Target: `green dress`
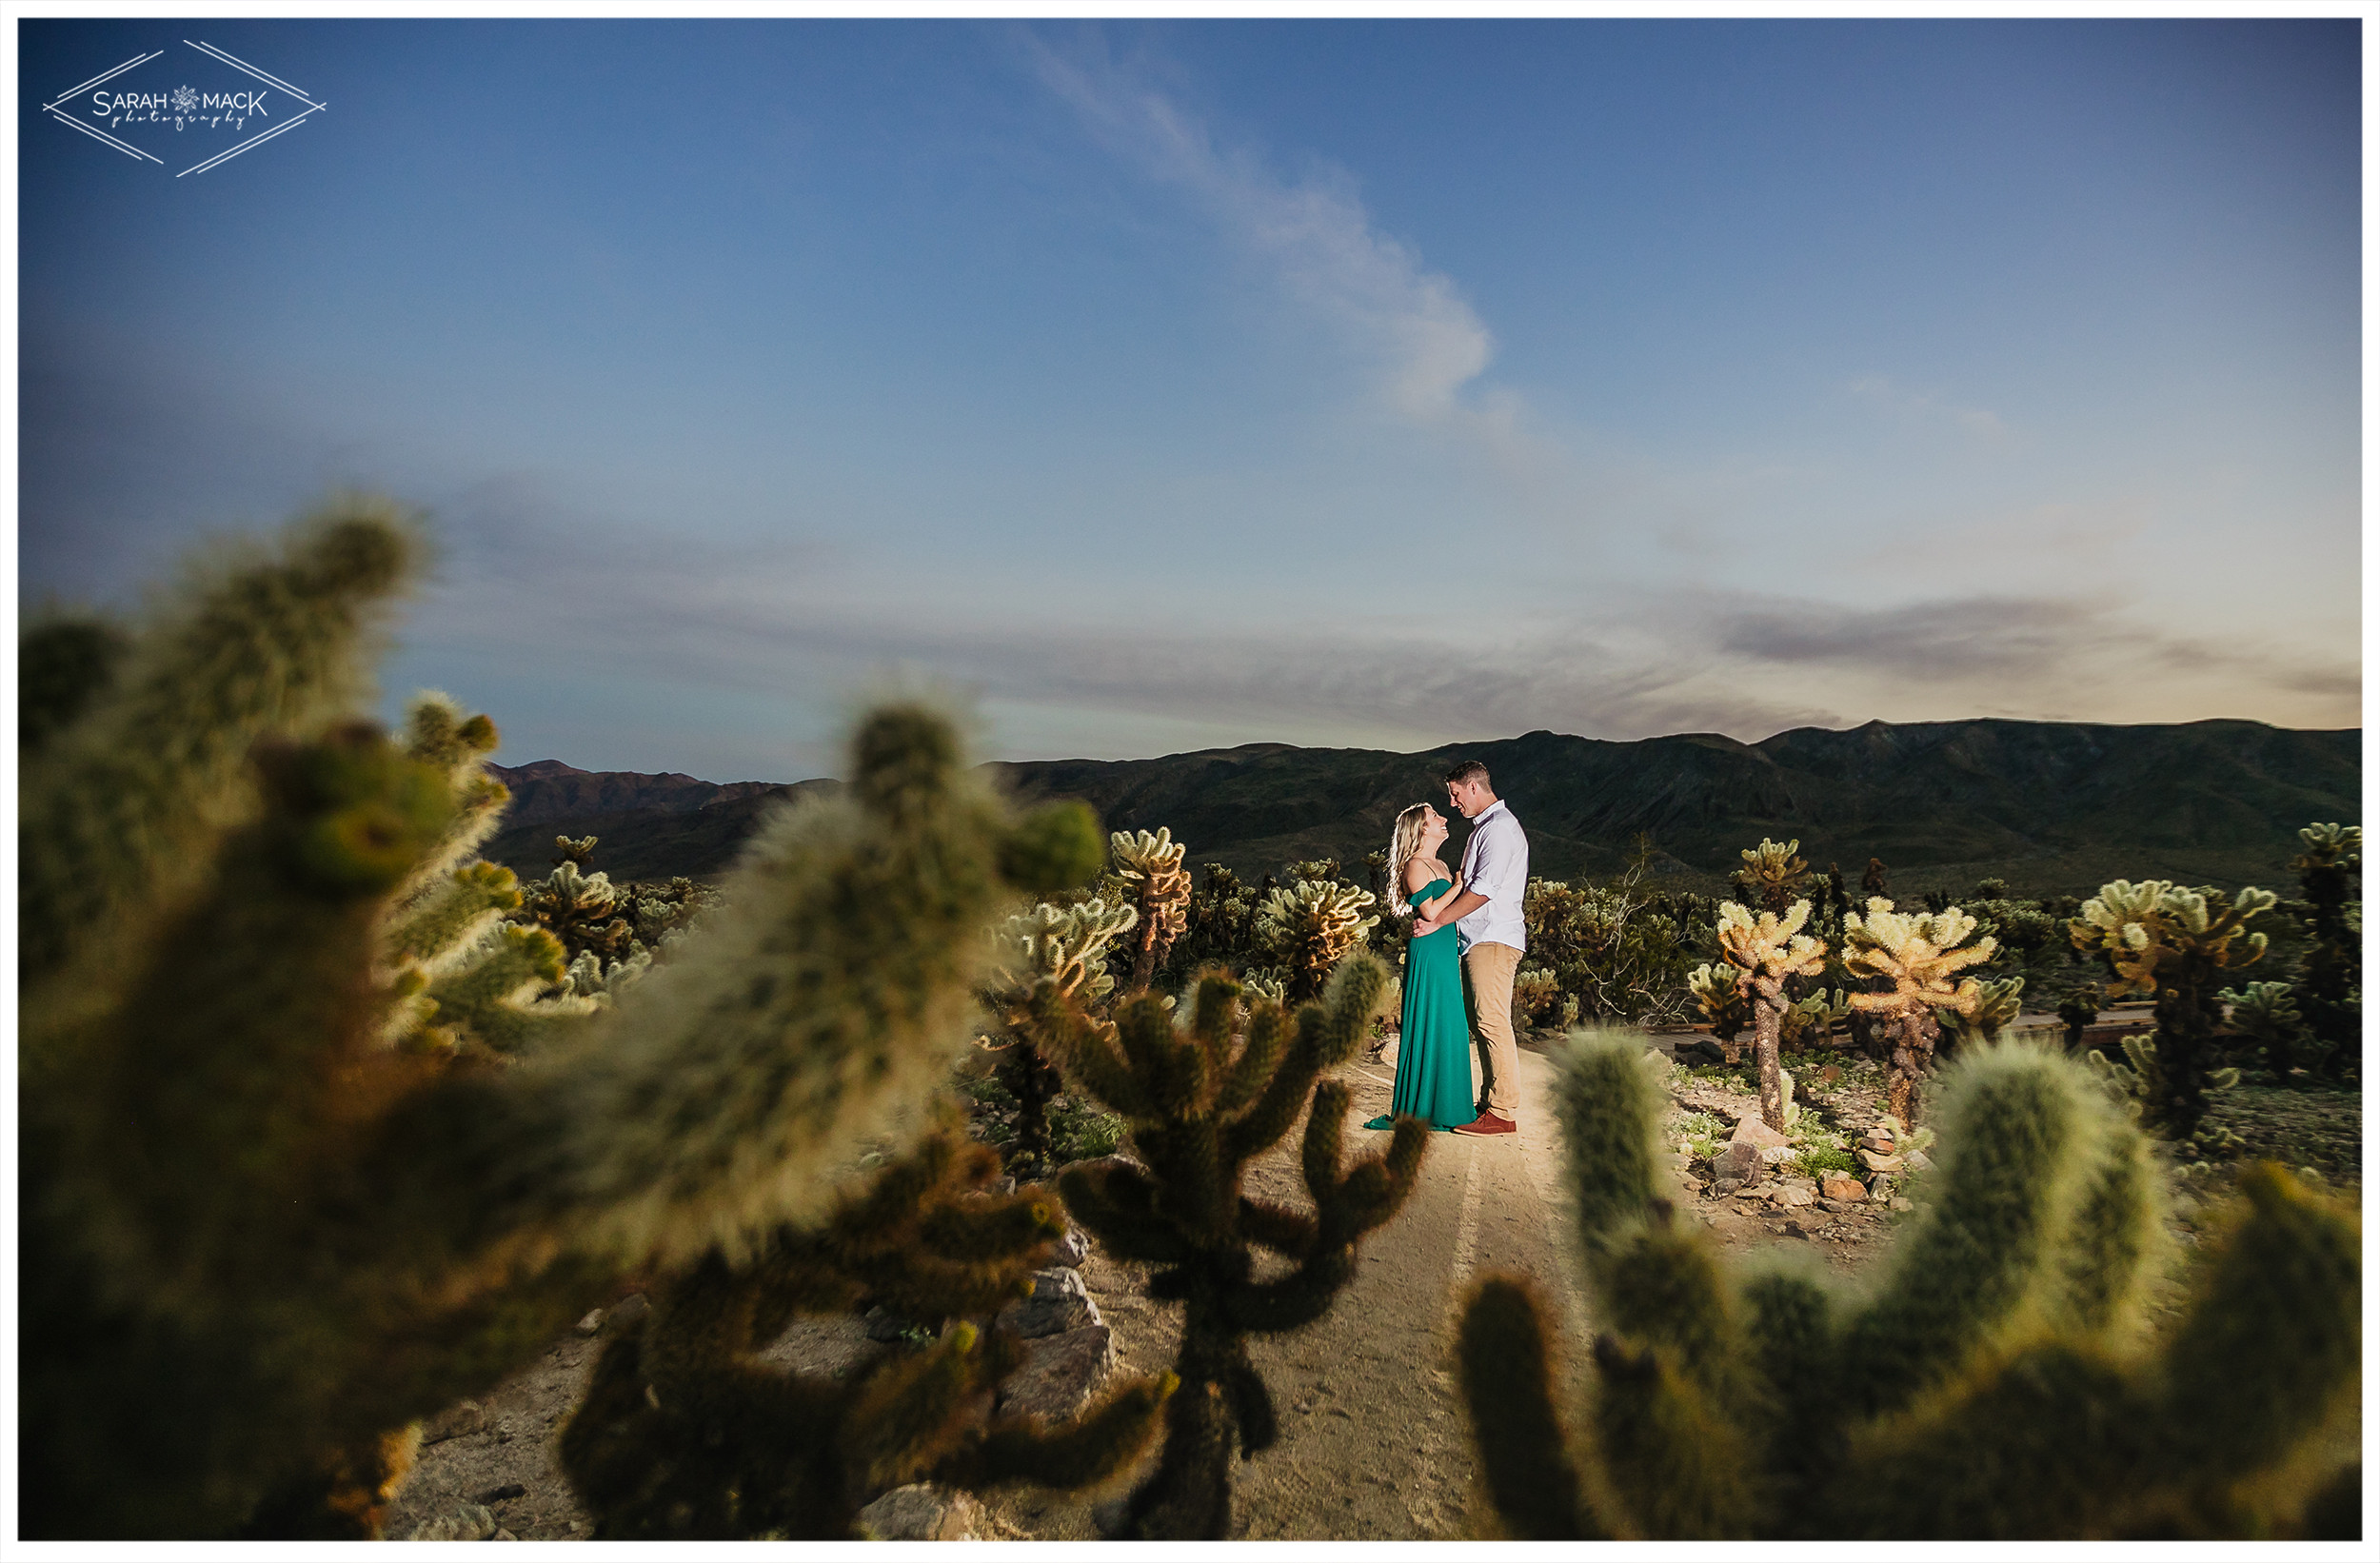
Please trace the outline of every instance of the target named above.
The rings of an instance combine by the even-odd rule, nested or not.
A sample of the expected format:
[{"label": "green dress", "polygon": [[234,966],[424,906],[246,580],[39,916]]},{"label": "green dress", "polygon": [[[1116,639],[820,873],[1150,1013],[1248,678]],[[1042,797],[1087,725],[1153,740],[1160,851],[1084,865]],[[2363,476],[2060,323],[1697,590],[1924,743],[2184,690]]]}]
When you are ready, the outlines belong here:
[{"label": "green dress", "polygon": [[[1443,1131],[1474,1121],[1478,1115],[1473,1090],[1469,1028],[1462,995],[1457,931],[1452,924],[1410,940],[1406,953],[1398,1054],[1390,1114],[1370,1120],[1367,1128],[1391,1129],[1395,1116],[1410,1114]],[[1450,886],[1452,880],[1440,878],[1407,898],[1415,907]]]}]

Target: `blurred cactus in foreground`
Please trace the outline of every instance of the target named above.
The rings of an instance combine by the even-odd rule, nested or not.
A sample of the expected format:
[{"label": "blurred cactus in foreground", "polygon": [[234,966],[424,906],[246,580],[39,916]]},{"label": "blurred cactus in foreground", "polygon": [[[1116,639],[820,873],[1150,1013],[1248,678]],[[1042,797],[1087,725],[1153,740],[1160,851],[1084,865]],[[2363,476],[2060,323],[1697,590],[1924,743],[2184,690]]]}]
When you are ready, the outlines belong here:
[{"label": "blurred cactus in foreground", "polygon": [[851,1313],[874,1298],[908,1318],[986,1316],[1031,1290],[1031,1273],[1065,1230],[1051,1194],[1036,1188],[1002,1197],[983,1189],[998,1166],[994,1153],[944,1129],[845,1197],[823,1222],[778,1227],[740,1264],[714,1251],[658,1289],[650,1311],[605,1344],[582,1402],[560,1433],[560,1463],[594,1519],[596,1539],[849,1538],[860,1508],[887,1488],[920,1480],[978,1489],[1018,1482],[1077,1488],[1111,1477],[1133,1463],[1156,1434],[1169,1379],[1141,1376],[1117,1386],[1078,1417],[1054,1427],[1033,1417],[984,1420],[981,1403],[1022,1359],[1013,1335],[958,1322],[923,1351],[894,1351],[850,1375],[793,1374],[758,1357],[798,1314]]},{"label": "blurred cactus in foreground", "polygon": [[[1354,1276],[1358,1239],[1391,1219],[1411,1191],[1429,1135],[1420,1119],[1401,1117],[1384,1153],[1342,1165],[1341,1137],[1352,1096],[1345,1085],[1317,1078],[1347,1062],[1366,1039],[1386,978],[1378,960],[1359,953],[1334,972],[1322,999],[1290,1015],[1271,1001],[1244,1003],[1241,983],[1217,972],[1200,976],[1179,1026],[1162,999],[1144,995],[1122,1003],[1113,1023],[1096,1019],[1046,983],[1037,995],[1028,1033],[1080,1089],[1125,1118],[1138,1157],[1077,1163],[1062,1174],[1060,1185],[1072,1215],[1115,1258],[1155,1265],[1147,1295],[1183,1305],[1182,1332],[1164,1447],[1156,1470],[1131,1494],[1122,1530],[1141,1539],[1226,1539],[1231,1533],[1231,1463],[1271,1446],[1279,1433],[1271,1394],[1246,1353],[1246,1335],[1292,1331],[1319,1318]],[[1240,1192],[1245,1165],[1289,1131],[1311,1096],[1300,1163],[1312,1214],[1251,1198]],[[1259,1276],[1259,1247],[1287,1261]]]},{"label": "blurred cactus in foreground", "polygon": [[1869,1012],[1882,1024],[1890,1040],[1887,1089],[1889,1108],[1905,1129],[1917,1126],[1921,1078],[1931,1069],[1941,1011],[1970,1012],[1981,996],[1975,979],[1953,979],[1957,972],[1990,960],[1998,946],[1990,935],[1963,946],[1977,921],[1955,906],[1923,914],[1899,914],[1889,900],[1871,898],[1866,912],[1846,915],[1843,964],[1853,975],[1873,977],[1891,983],[1887,991],[1852,994],[1849,999],[1854,1010]]},{"label": "blurred cactus in foreground", "polygon": [[[1788,979],[1818,975],[1824,968],[1825,943],[1801,932],[1812,908],[1807,900],[1794,901],[1782,917],[1766,909],[1756,915],[1734,902],[1722,903],[1715,932],[1721,951],[1751,1004],[1759,1095],[1763,1122],[1780,1132],[1786,1127],[1786,1094],[1780,1082],[1779,1045],[1788,1004],[1783,986]],[[1776,843],[1764,841],[1764,849]]]},{"label": "blurred cactus in foreground", "polygon": [[2077,949],[2104,954],[2114,975],[2108,990],[2114,998],[2136,992],[2154,998],[2156,1069],[2137,1072],[2146,1083],[2143,1104],[2147,1123],[2183,1143],[2194,1140],[2207,1109],[2207,1092],[2236,1080],[2236,1070],[2218,1081],[2222,1066],[2220,987],[2224,974],[2255,963],[2265,954],[2267,935],[2247,929],[2248,921],[2274,905],[2277,897],[2252,886],[2233,897],[2217,890],[2194,891],[2162,880],[2114,881],[2101,887],[2069,924],[2071,940]]},{"label": "blurred cactus in foreground", "polygon": [[23,1355],[21,1524],[27,1536],[367,1535],[407,1456],[407,1424],[494,1384],[605,1296],[622,1273],[751,1260],[769,1234],[828,1209],[833,1168],[930,1090],[963,1039],[985,954],[981,929],[1004,899],[1088,877],[1099,843],[1079,815],[1009,821],[1006,806],[962,762],[951,722],[916,703],[879,708],[858,729],[843,800],[787,811],[763,829],[704,936],[605,1005],[576,999],[543,1016],[522,995],[564,981],[560,946],[542,930],[487,926],[517,893],[504,870],[464,861],[502,794],[476,772],[494,728],[430,699],[399,742],[354,720],[386,601],[418,573],[423,548],[409,522],[385,505],[353,501],[199,575],[129,638],[108,681],[26,759],[21,775],[20,1181]]},{"label": "blurred cactus in foreground", "polygon": [[1486,1489],[1506,1533],[1517,1538],[1905,1540],[2321,1535],[2355,1523],[2351,1467],[2361,1337],[2360,1228],[2353,1215],[2267,1166],[2247,1177],[2245,1209],[2196,1256],[2177,1317],[2152,1331],[2146,1303],[2167,1261],[2156,1163],[2144,1138],[2065,1058],[2017,1047],[1982,1047],[1949,1070],[1932,1192],[1863,1296],[1796,1253],[1728,1261],[1714,1236],[1655,1197],[1666,1097],[1644,1062],[1637,1038],[1582,1039],[1564,1061],[1557,1089],[1596,1322],[1592,1397],[1566,1429],[1548,1308],[1526,1278],[1491,1276],[1474,1293],[1460,1328],[1459,1367]]},{"label": "blurred cactus in foreground", "polygon": [[1185,927],[1193,885],[1182,865],[1187,844],[1172,841],[1168,828],[1154,832],[1111,834],[1112,872],[1119,884],[1132,896],[1139,925],[1127,992],[1145,992]]},{"label": "blurred cactus in foreground", "polygon": [[[1275,888],[1258,915],[1257,936],[1274,955],[1282,973],[1288,1000],[1298,1003],[1319,996],[1330,977],[1349,952],[1362,943],[1369,930],[1380,920],[1378,915],[1362,915],[1377,902],[1372,893],[1325,878],[1300,878],[1288,887]],[[1337,865],[1309,864],[1297,866],[1319,869]]]}]

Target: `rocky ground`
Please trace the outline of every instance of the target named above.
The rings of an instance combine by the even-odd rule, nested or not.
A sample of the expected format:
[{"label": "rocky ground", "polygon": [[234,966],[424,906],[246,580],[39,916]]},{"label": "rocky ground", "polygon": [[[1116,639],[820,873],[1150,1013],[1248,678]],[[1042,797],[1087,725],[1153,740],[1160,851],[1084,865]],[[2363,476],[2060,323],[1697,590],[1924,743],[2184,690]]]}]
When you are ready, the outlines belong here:
[{"label": "rocky ground", "polygon": [[[1251,1343],[1281,1413],[1281,1442],[1237,1471],[1236,1534],[1246,1538],[1451,1539],[1472,1534],[1475,1474],[1464,1415],[1448,1368],[1454,1323],[1470,1283],[1489,1269],[1527,1273],[1562,1303],[1572,1363],[1587,1335],[1558,1180],[1559,1142],[1545,1106],[1557,1034],[1539,1033],[1523,1046],[1521,1133],[1508,1138],[1438,1138],[1406,1209],[1366,1242],[1359,1275],[1328,1316],[1302,1332]],[[1766,1131],[1747,1067],[1680,1066],[1670,1073],[1667,1134],[1676,1202],[1731,1251],[1776,1241],[1808,1245],[1835,1270],[1854,1273],[1876,1258],[1924,1183],[1926,1138],[1895,1136],[1883,1108],[1881,1071],[1854,1055],[1794,1058],[1801,1114],[1784,1137]],[[592,1529],[553,1463],[552,1436],[581,1390],[607,1320],[596,1316],[476,1405],[466,1402],[429,1426],[417,1468],[389,1517],[390,1536],[548,1539],[585,1537]],[[1007,1391],[1053,1413],[1080,1402],[1112,1373],[1155,1373],[1169,1365],[1177,1343],[1177,1308],[1142,1299],[1140,1267],[1116,1262],[1091,1245],[1036,1297],[1034,1361]],[[1102,1494],[1058,1494],[1027,1490],[994,1495],[985,1507],[904,1489],[872,1516],[887,1533],[913,1536],[1070,1539],[1097,1537]],[[2360,1098],[2244,1089],[2225,1105],[2253,1147],[2344,1184],[2359,1181]],[[903,1350],[898,1319],[802,1319],[767,1355],[801,1372],[846,1373],[877,1353]],[[1346,1072],[1356,1096],[1349,1138],[1359,1149],[1367,1137],[1353,1126],[1387,1109],[1394,1047]],[[1293,1132],[1249,1170],[1251,1194],[1301,1203]],[[2186,1230],[2200,1202],[2220,1194],[2221,1174],[2178,1202]],[[1667,1055],[1693,1038],[1652,1039]]]}]

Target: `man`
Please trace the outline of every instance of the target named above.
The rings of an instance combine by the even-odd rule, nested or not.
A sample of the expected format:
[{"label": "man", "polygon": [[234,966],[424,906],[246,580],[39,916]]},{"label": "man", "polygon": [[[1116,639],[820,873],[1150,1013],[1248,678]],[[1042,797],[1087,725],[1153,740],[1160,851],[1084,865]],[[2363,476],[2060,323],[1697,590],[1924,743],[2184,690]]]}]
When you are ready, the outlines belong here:
[{"label": "man", "polygon": [[1484,1098],[1475,1121],[1454,1132],[1474,1135],[1517,1134],[1517,1050],[1510,1016],[1514,979],[1525,946],[1523,900],[1529,873],[1526,836],[1509,808],[1493,793],[1486,765],[1474,760],[1454,765],[1445,778],[1452,807],[1474,824],[1459,869],[1464,889],[1436,919],[1417,920],[1415,936],[1426,935],[1454,920],[1475,1003],[1474,1025],[1482,1068]]}]

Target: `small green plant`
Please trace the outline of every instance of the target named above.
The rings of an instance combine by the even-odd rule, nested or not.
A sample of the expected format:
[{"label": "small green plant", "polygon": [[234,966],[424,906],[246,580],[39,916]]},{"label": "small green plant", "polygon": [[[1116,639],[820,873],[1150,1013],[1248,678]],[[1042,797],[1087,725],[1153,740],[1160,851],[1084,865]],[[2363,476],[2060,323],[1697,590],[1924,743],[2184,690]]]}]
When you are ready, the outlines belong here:
[{"label": "small green plant", "polygon": [[1090,1104],[1068,1098],[1061,1102],[1051,1116],[1050,1125],[1054,1157],[1060,1164],[1097,1159],[1116,1155],[1123,1145],[1127,1128],[1124,1119],[1115,1114],[1102,1112]]},{"label": "small green plant", "polygon": [[1859,1165],[1849,1150],[1837,1145],[1829,1144],[1804,1147],[1796,1151],[1793,1162],[1801,1176],[1817,1178],[1830,1172],[1855,1173]]}]

